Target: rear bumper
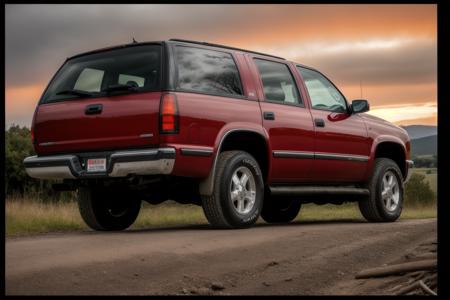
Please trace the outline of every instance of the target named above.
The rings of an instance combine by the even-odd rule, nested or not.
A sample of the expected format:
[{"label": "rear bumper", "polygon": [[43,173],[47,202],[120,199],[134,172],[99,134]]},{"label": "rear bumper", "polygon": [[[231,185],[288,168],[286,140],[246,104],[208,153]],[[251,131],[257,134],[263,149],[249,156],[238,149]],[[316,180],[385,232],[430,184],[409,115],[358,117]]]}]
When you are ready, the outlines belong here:
[{"label": "rear bumper", "polygon": [[412,172],[411,171],[412,166],[413,168],[414,162],[411,160],[406,160],[406,174],[405,178],[404,183],[407,183],[409,180],[411,176]]},{"label": "rear bumper", "polygon": [[[174,148],[158,148],[154,149],[147,149],[123,151],[112,152],[104,154],[70,155],[38,156],[25,157],[24,164],[27,174],[31,177],[42,179],[65,179],[88,178],[119,177],[125,177],[132,174],[139,175],[170,174],[174,168],[176,152]],[[100,157],[106,157],[107,161],[106,166],[106,171],[100,172],[87,172],[85,166],[86,159],[91,158],[97,158]]]}]

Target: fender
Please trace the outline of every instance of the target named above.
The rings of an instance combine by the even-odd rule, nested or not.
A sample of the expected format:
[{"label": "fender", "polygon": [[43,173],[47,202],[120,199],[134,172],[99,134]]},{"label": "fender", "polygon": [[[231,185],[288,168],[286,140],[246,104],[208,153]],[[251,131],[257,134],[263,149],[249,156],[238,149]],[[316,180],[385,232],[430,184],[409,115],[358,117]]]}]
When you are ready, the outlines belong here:
[{"label": "fender", "polygon": [[398,137],[390,135],[378,135],[373,141],[371,147],[369,159],[367,167],[366,176],[367,181],[370,176],[370,174],[372,174],[375,157],[376,150],[379,144],[383,143],[384,142],[392,142],[401,145],[403,149],[405,156],[406,160],[408,158],[405,144],[403,140]]},{"label": "fender", "polygon": [[[249,132],[256,133],[262,136],[266,142],[268,149],[269,156],[270,156],[271,150],[270,142],[266,131],[263,127],[255,126],[255,124],[249,123],[240,123],[236,123],[228,124],[222,128],[217,136],[215,143],[214,150],[214,157],[213,164],[211,168],[210,172],[207,178],[203,179],[199,184],[199,191],[200,195],[208,196],[212,195],[214,186],[214,180],[217,162],[223,142],[229,134],[240,131],[241,132]],[[270,161],[269,157],[269,172],[271,167]]]}]

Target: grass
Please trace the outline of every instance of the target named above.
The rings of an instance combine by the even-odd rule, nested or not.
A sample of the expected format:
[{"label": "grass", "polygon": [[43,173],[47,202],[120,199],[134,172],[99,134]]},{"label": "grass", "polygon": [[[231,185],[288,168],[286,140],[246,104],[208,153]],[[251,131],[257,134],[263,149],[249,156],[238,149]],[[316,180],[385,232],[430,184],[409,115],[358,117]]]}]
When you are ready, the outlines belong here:
[{"label": "grass", "polygon": [[56,203],[52,204],[48,203],[34,202],[27,199],[7,199],[5,204],[6,220],[6,236],[11,236],[32,234],[50,232],[73,231],[87,228],[79,215],[76,203]]},{"label": "grass", "polygon": [[[66,232],[83,230],[87,230],[88,228],[80,217],[76,203],[72,202],[64,203],[44,203],[33,201],[29,199],[7,199],[5,204],[6,212],[6,236],[10,237],[52,232]],[[138,218],[131,228],[136,229],[177,226],[199,224],[208,224],[201,207],[193,205],[182,205],[169,201],[159,205],[151,205],[143,203],[142,209]],[[356,203],[349,203],[339,206],[330,204],[321,206],[310,204],[305,204],[296,220],[309,222],[313,221],[348,220],[363,220]],[[437,210],[435,205],[426,207],[405,207],[401,217],[403,219],[428,218],[433,218],[437,216]],[[258,219],[258,223],[263,223],[262,219]]]}]

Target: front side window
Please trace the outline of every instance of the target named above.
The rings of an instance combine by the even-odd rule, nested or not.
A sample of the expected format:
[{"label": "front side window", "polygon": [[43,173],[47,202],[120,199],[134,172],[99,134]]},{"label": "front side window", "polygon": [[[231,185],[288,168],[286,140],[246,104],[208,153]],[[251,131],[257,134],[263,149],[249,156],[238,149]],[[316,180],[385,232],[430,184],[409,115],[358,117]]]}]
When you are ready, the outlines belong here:
[{"label": "front side window", "polygon": [[300,99],[294,79],[287,65],[280,63],[259,59],[255,59],[255,60],[263,86],[266,101],[267,100],[287,104],[300,104],[299,98]]},{"label": "front side window", "polygon": [[178,75],[178,81],[177,85],[178,89],[189,91],[193,91],[210,94],[243,95],[242,85],[241,84],[237,67],[231,55],[223,52],[182,46],[176,46],[176,60]]},{"label": "front side window", "polygon": [[85,55],[68,60],[57,73],[42,98],[41,103],[61,101],[83,97],[94,97],[105,96],[112,88],[114,91],[119,90],[123,93],[140,92],[156,90],[160,89],[161,61],[161,45],[140,45],[136,46],[116,49]]},{"label": "front side window", "polygon": [[345,98],[342,95],[334,86],[330,81],[321,74],[319,72],[305,68],[297,67],[302,76],[308,91],[311,100],[312,108],[322,110],[327,110],[337,112],[347,112],[347,106]]}]

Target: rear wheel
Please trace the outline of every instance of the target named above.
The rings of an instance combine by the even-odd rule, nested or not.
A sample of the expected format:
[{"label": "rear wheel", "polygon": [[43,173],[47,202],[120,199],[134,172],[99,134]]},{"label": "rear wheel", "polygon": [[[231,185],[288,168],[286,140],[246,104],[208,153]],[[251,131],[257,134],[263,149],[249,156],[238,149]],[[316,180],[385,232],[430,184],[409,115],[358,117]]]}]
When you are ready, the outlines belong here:
[{"label": "rear wheel", "polygon": [[375,160],[373,173],[369,182],[370,196],[359,202],[359,207],[362,214],[368,221],[375,222],[392,222],[398,219],[401,215],[403,204],[403,193],[402,174],[396,163],[392,160],[387,158],[379,158]]},{"label": "rear wheel", "polygon": [[202,196],[202,206],[206,217],[211,225],[218,228],[241,228],[248,227],[254,224],[260,215],[264,194],[262,174],[258,164],[254,158],[246,152],[240,151],[226,151],[219,154],[217,166],[214,181],[214,188],[212,196]]},{"label": "rear wheel", "polygon": [[265,199],[262,211],[261,216],[267,223],[286,223],[290,222],[295,219],[299,212],[301,208],[301,203],[293,199],[273,197],[269,197],[271,198]]},{"label": "rear wheel", "polygon": [[134,223],[140,210],[141,204],[141,200],[128,199],[123,192],[101,188],[93,188],[81,187],[78,192],[78,205],[81,216],[87,225],[94,230],[109,231],[124,230]]}]

